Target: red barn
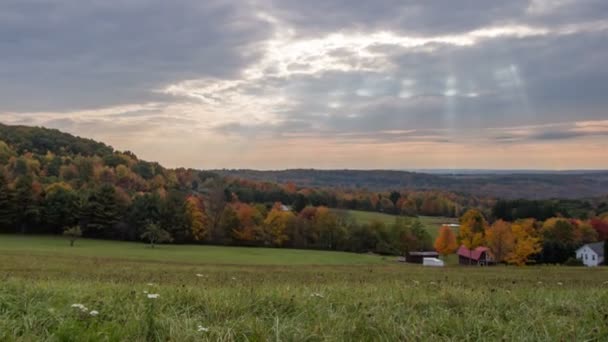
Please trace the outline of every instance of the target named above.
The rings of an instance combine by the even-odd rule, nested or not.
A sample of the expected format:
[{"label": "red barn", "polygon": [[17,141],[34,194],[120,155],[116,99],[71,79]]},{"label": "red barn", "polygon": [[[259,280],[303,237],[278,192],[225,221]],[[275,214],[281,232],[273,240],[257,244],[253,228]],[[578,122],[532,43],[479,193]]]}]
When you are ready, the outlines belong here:
[{"label": "red barn", "polygon": [[458,249],[457,253],[459,257],[459,264],[464,265],[490,265],[495,264],[494,260],[489,249],[489,248],[481,246],[476,248],[472,251],[471,251],[463,245]]}]

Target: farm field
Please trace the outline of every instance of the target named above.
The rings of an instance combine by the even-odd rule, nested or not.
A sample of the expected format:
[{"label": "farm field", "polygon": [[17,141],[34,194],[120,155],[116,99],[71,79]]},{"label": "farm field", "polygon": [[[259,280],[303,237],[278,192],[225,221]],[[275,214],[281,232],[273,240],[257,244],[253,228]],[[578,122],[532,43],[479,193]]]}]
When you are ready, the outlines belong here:
[{"label": "farm field", "polygon": [[[398,216],[376,212],[370,212],[354,210],[334,210],[338,212],[345,212],[360,224],[366,224],[374,221],[378,221],[388,225],[393,224]],[[441,224],[458,223],[458,218],[444,217],[419,216],[418,218],[434,239],[437,235]]]},{"label": "farm field", "polygon": [[381,257],[374,255],[327,251],[318,251],[278,248],[237,247],[201,245],[161,245],[151,249],[147,244],[130,242],[86,239],[79,239],[74,247],[70,247],[66,239],[59,236],[43,236],[37,237],[13,235],[0,235],[0,252],[5,253],[28,254],[41,256],[52,255],[59,255],[73,257],[80,257],[113,258],[170,262],[186,262],[192,264],[227,264],[248,265],[253,264],[276,265],[299,265],[303,264],[312,265],[334,264],[338,265],[359,264],[371,264],[384,262]]},{"label": "farm field", "polygon": [[71,250],[65,240],[0,236],[0,341],[267,341],[306,341],[485,340],[592,340],[599,341],[608,339],[608,269],[542,266],[522,268],[506,267],[449,267],[438,269],[385,262],[376,257],[372,263],[357,264],[367,256],[346,254],[344,264],[320,264],[319,258],[337,258],[337,254],[301,250],[300,258],[277,254],[286,250],[259,249],[260,256],[253,262],[246,248],[223,248],[211,254],[205,246],[165,246],[152,250],[140,244],[82,240]]}]

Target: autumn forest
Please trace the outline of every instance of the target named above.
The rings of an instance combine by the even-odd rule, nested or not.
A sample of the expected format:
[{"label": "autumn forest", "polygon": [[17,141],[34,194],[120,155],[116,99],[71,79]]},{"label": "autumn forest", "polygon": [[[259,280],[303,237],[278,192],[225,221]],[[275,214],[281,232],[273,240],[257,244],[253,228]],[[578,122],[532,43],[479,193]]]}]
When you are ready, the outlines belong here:
[{"label": "autumn forest", "polygon": [[[445,255],[453,253],[460,243],[471,247],[488,245],[498,260],[519,265],[527,263],[564,263],[572,258],[574,250],[585,243],[608,239],[608,207],[604,198],[530,200],[526,199],[510,199],[437,189],[409,189],[396,187],[383,191],[341,186],[302,186],[294,182],[282,183],[250,179],[201,170],[179,168],[171,169],[139,159],[134,153],[117,151],[105,144],[44,128],[0,125],[0,229],[2,233],[68,235],[94,238],[161,243],[280,247],[306,249],[322,249],[397,255],[410,251],[435,249]],[[417,216],[442,216],[460,218],[460,230],[443,227],[436,240],[422,225]],[[360,223],[347,214],[349,210],[380,212],[396,216],[393,223],[376,222]]]}]

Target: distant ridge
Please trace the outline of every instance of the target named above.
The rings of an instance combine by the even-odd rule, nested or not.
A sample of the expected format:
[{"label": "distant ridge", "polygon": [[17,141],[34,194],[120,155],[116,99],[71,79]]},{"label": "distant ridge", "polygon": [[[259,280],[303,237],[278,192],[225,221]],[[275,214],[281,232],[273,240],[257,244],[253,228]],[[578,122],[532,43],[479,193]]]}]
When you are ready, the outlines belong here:
[{"label": "distant ridge", "polygon": [[[259,181],[267,181],[279,183],[293,182],[298,186],[334,188],[357,188],[375,191],[396,190],[441,190],[485,197],[504,198],[547,199],[551,198],[576,199],[608,196],[608,170],[567,170],[563,171],[527,170],[456,170],[452,169],[418,170],[352,170],[348,169],[332,170],[296,169],[265,171],[246,169],[219,169],[211,171],[221,175]],[[49,151],[59,156],[95,156],[110,158],[115,152],[111,146],[89,139],[42,127],[12,126],[0,124],[0,140],[12,145],[19,155],[29,151],[42,156]],[[161,173],[166,171],[157,163],[138,161],[142,166],[142,170],[154,169]],[[129,154],[135,159],[135,154]]]},{"label": "distant ridge", "polygon": [[499,171],[492,173],[488,170],[456,173],[428,173],[408,171],[386,170],[331,170],[293,169],[274,171],[263,171],[243,169],[221,169],[212,171],[223,175],[259,181],[268,181],[282,183],[293,182],[299,186],[322,187],[363,188],[370,190],[392,190],[405,189],[428,190],[439,190],[468,193],[475,195],[502,198],[516,198],[537,199],[560,198],[572,199],[596,197],[608,195],[608,171],[581,170],[577,171]]}]

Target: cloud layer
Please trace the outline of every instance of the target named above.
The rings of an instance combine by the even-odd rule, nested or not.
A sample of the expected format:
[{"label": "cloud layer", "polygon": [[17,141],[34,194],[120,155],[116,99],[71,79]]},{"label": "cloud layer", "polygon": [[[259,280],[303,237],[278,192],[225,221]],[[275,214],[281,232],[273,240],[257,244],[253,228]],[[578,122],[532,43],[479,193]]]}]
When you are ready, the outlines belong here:
[{"label": "cloud layer", "polygon": [[606,96],[608,48],[608,4],[602,0],[518,1],[377,1],[204,1],[77,1],[11,0],[0,3],[0,120],[6,123],[43,125],[106,141],[120,149],[130,149],[146,158],[173,166],[277,168],[302,167],[345,168],[607,168],[608,100]]}]

